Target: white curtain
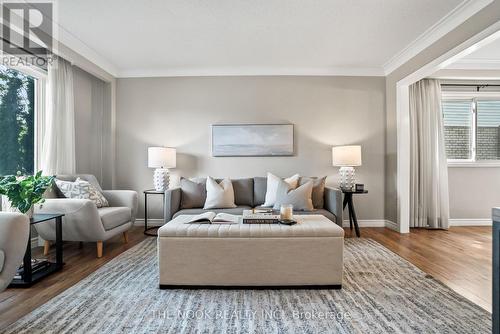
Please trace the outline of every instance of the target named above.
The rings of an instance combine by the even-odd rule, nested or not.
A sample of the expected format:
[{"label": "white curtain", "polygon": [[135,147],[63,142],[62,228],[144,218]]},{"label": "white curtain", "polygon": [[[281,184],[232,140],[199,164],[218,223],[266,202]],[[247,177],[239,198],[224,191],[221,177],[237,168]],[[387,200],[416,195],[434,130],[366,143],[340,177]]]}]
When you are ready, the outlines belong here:
[{"label": "white curtain", "polygon": [[424,79],[410,86],[410,139],[411,143],[410,158],[411,169],[410,190],[410,227],[417,227],[447,229],[449,224],[448,171],[444,140],[443,118],[441,108],[441,88],[438,80]]},{"label": "white curtain", "polygon": [[46,95],[46,107],[44,121],[44,130],[42,146],[41,165],[44,174],[48,175],[61,174],[75,174],[75,135],[74,112],[73,75],[72,65],[67,61],[57,56],[52,63],[48,65],[48,77]]}]

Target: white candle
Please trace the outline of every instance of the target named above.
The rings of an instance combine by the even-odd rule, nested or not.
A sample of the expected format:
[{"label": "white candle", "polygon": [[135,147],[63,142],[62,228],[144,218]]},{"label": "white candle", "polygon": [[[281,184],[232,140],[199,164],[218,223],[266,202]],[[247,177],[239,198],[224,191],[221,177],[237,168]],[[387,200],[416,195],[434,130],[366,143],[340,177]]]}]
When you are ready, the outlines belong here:
[{"label": "white candle", "polygon": [[280,218],[283,220],[293,220],[293,205],[289,204],[282,204],[280,210]]}]

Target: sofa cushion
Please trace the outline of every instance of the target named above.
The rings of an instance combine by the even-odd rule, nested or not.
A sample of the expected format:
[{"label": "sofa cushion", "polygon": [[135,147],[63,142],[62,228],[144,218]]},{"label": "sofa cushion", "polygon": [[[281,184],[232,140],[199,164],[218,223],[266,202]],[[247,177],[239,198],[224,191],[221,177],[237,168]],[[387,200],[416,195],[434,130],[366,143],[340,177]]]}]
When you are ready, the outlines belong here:
[{"label": "sofa cushion", "polygon": [[[240,179],[231,179],[232,183],[234,192],[234,201],[237,206],[247,205],[248,206],[253,206],[254,198],[254,180],[251,178],[244,178]],[[221,182],[218,179],[217,182]]]},{"label": "sofa cushion", "polygon": [[209,209],[207,210],[199,208],[186,209],[182,209],[174,214],[173,218],[174,218],[180,215],[195,215],[207,212],[211,212],[220,213],[220,212],[237,215],[242,215],[244,210],[248,210],[252,208],[249,206],[239,206],[235,208],[217,209]]},{"label": "sofa cushion", "polygon": [[232,208],[236,207],[234,200],[234,191],[231,180],[228,177],[219,182],[209,176],[207,179],[206,184],[207,197],[203,209],[226,208]]},{"label": "sofa cushion", "polygon": [[283,179],[273,174],[268,172],[267,175],[267,187],[264,206],[272,207],[276,201],[278,188],[279,184],[283,181],[287,183],[290,189],[294,189],[297,187],[300,176],[296,174],[290,177]]},{"label": "sofa cushion", "polygon": [[191,179],[181,178],[180,182],[181,192],[181,200],[180,209],[198,208],[202,208],[204,206],[206,199],[206,179]]},{"label": "sofa cushion", "polygon": [[320,178],[314,177],[301,177],[299,181],[299,186],[304,184],[308,182],[309,181],[313,181],[312,200],[313,205],[315,209],[320,209],[324,208],[324,190],[326,182],[326,176]]},{"label": "sofa cushion", "polygon": [[105,207],[97,209],[102,223],[105,230],[109,230],[113,229],[130,221],[131,221],[131,209],[127,207]]},{"label": "sofa cushion", "polygon": [[[181,209],[196,208],[202,208],[206,200],[206,178],[195,178],[189,179],[185,178],[181,178],[180,184],[181,188]],[[241,179],[231,179],[234,192],[234,201],[237,206],[242,205],[254,206],[254,178],[243,178]],[[217,182],[221,182],[223,179],[216,179]]]},{"label": "sofa cushion", "polygon": [[259,206],[264,205],[267,188],[267,178],[265,177],[254,177],[254,190],[253,194],[254,198],[253,203],[254,206]]},{"label": "sofa cushion", "polygon": [[276,196],[276,200],[273,207],[274,210],[280,210],[281,205],[288,204],[292,205],[294,210],[299,211],[312,211],[314,208],[312,202],[312,195],[313,183],[314,182],[310,181],[298,187],[299,188],[292,189],[289,183],[283,180],[279,180],[279,182]]}]

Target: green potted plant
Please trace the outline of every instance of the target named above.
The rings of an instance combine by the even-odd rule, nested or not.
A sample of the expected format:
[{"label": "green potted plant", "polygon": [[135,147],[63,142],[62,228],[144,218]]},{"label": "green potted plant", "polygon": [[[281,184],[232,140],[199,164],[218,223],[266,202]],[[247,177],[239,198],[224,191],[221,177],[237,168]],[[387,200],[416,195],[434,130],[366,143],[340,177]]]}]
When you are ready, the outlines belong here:
[{"label": "green potted plant", "polygon": [[52,183],[54,179],[54,176],[42,176],[42,172],[40,171],[33,175],[22,175],[20,171],[15,175],[0,176],[0,195],[6,196],[9,202],[9,206],[15,210],[25,214],[32,219],[33,213],[34,205],[43,203],[44,201],[43,195],[47,189]]}]

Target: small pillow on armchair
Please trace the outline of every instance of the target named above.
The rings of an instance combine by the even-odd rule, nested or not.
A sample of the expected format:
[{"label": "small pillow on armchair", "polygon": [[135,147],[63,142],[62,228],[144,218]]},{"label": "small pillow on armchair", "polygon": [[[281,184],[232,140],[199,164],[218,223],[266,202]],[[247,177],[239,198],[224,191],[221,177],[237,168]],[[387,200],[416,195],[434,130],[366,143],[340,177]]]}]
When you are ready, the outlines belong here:
[{"label": "small pillow on armchair", "polygon": [[207,193],[206,200],[204,205],[204,209],[225,208],[232,208],[236,207],[234,197],[234,191],[231,180],[228,178],[223,179],[219,184],[216,180],[209,176],[206,181],[206,191]]},{"label": "small pillow on armchair", "polygon": [[280,210],[281,205],[285,204],[289,204],[293,205],[293,211],[314,211],[312,200],[313,181],[310,181],[294,189],[292,189],[288,183],[282,180],[279,181],[277,192],[276,201],[273,208],[275,210]]},{"label": "small pillow on armchair", "polygon": [[59,190],[66,198],[77,199],[89,199],[95,203],[98,208],[103,207],[109,206],[108,202],[104,196],[100,191],[87,181],[77,178],[74,182],[55,179],[55,182]]}]

